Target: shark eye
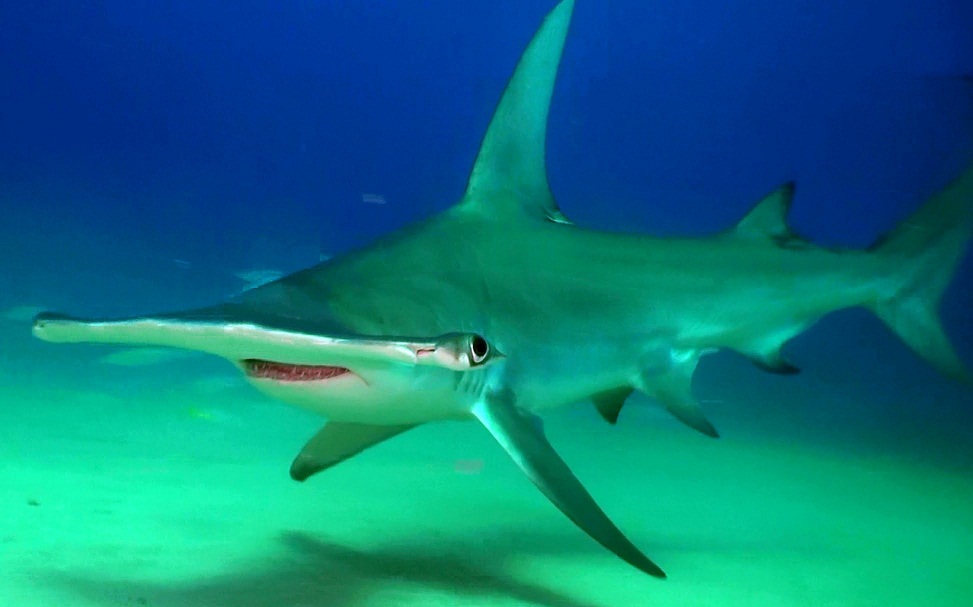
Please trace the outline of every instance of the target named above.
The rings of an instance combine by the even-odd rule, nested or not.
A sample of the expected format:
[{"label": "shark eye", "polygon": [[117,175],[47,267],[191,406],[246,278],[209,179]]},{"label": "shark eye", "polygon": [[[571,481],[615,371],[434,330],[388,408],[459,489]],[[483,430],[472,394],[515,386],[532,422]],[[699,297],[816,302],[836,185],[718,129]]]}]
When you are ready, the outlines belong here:
[{"label": "shark eye", "polygon": [[473,365],[478,365],[484,362],[488,356],[490,351],[489,345],[485,338],[479,335],[473,335],[469,344],[471,358]]}]

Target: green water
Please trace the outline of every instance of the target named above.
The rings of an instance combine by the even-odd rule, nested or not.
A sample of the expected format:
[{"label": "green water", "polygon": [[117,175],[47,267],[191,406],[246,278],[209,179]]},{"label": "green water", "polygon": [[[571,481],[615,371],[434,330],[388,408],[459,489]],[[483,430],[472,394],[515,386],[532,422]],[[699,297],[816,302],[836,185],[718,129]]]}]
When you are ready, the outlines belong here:
[{"label": "green water", "polygon": [[716,357],[703,368],[696,390],[725,438],[714,442],[687,431],[645,400],[626,408],[616,428],[603,423],[588,406],[568,408],[545,419],[550,439],[621,528],[671,575],[664,583],[642,575],[599,547],[562,517],[515,468],[479,426],[460,423],[430,425],[391,441],[301,485],[288,479],[289,461],[321,420],[265,399],[240,382],[228,367],[201,357],[139,356],[88,347],[57,357],[27,336],[26,322],[8,317],[0,326],[8,357],[0,391],[0,605],[63,606],[151,605],[161,607],[232,606],[538,605],[571,607],[729,605],[966,606],[973,600],[969,551],[973,543],[973,479],[969,473],[969,443],[962,430],[915,430],[911,441],[897,441],[900,432],[854,411],[874,410],[864,399],[870,384],[856,385],[826,360],[814,360],[820,371],[790,380],[761,375],[733,357]]}]

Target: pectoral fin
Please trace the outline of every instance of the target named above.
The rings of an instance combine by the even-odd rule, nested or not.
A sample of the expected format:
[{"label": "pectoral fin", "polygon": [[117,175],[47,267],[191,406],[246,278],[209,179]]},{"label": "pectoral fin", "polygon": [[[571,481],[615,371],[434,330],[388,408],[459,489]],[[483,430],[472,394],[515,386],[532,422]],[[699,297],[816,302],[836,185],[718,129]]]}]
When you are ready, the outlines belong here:
[{"label": "pectoral fin", "polygon": [[664,578],[665,573],[627,539],[601,509],[549,443],[534,418],[519,411],[510,399],[500,395],[486,397],[474,406],[472,412],[494,437],[537,487],[570,519],[591,537],[631,565],[652,576]]},{"label": "pectoral fin", "polygon": [[331,467],[359,453],[372,446],[415,427],[414,425],[375,425],[340,422],[329,422],[306,443],[291,465],[290,475],[294,480],[303,481],[315,474]]}]

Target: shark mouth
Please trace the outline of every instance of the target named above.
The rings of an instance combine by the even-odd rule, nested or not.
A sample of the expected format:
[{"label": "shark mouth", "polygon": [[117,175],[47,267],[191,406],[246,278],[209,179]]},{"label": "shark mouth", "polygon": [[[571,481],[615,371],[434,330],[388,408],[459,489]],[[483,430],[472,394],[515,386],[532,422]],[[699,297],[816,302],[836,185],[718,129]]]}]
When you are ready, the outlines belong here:
[{"label": "shark mouth", "polygon": [[247,376],[258,379],[266,379],[284,382],[297,382],[322,381],[336,378],[353,373],[348,368],[337,366],[315,365],[306,365],[283,363],[259,359],[246,359],[241,362],[243,369]]}]

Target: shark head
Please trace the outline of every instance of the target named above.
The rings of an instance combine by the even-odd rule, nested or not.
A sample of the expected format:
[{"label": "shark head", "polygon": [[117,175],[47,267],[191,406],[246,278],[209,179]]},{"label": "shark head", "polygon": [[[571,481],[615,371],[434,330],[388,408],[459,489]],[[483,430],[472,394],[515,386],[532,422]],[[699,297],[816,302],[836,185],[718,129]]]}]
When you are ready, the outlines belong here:
[{"label": "shark head", "polygon": [[484,336],[473,333],[449,333],[429,338],[379,337],[370,338],[345,333],[330,324],[326,330],[321,322],[301,324],[290,319],[247,314],[246,306],[225,305],[215,308],[165,315],[105,320],[84,320],[53,314],[40,314],[33,323],[34,335],[46,341],[64,343],[76,342],[173,347],[195,350],[224,358],[240,370],[252,386],[274,398],[333,419],[383,424],[419,423],[436,419],[468,417],[470,386],[482,385],[490,372],[504,357]]},{"label": "shark head", "polygon": [[[256,358],[248,358],[235,362],[253,386],[270,397],[322,415],[333,421],[381,424],[415,424],[437,419],[461,419],[469,416],[470,386],[484,385],[503,357],[483,336],[476,334],[446,334],[430,340],[400,339],[372,340],[377,356],[361,356],[358,351],[337,355],[325,365]],[[322,343],[334,341],[332,337],[312,336],[312,340]],[[351,340],[356,349],[365,346],[365,340]]]}]

